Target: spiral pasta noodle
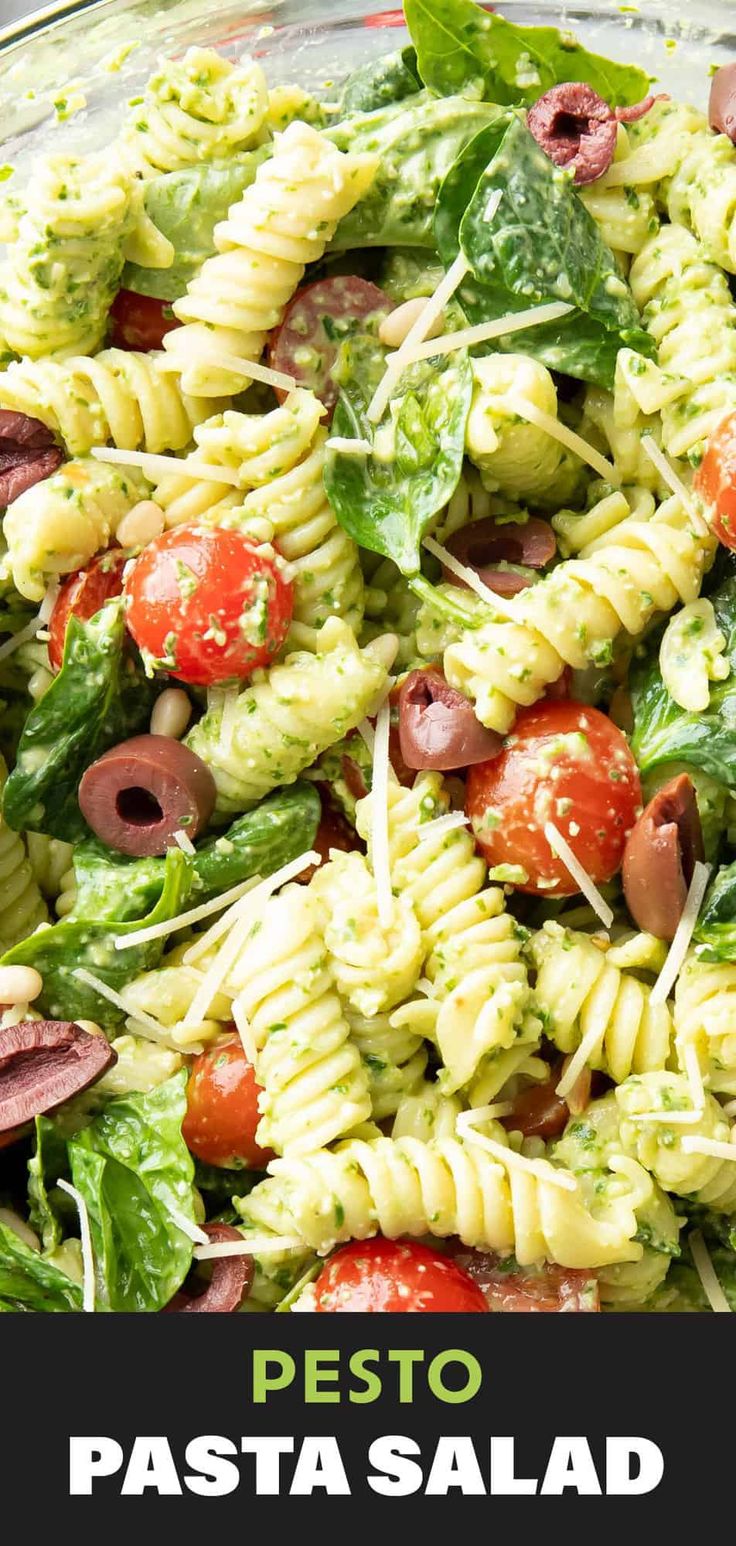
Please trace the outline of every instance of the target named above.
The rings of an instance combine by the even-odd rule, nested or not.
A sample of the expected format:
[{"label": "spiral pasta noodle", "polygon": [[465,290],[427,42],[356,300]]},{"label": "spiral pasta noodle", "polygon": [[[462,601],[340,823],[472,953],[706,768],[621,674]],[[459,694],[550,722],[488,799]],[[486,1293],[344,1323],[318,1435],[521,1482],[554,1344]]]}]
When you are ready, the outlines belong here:
[{"label": "spiral pasta noodle", "polygon": [[256,1049],[255,1075],[263,1090],[258,1099],[261,1118],[256,1135],[260,1145],[293,1156],[308,1154],[336,1140],[370,1117],[371,1104],[366,1071],[342,1009],[324,946],[312,897],[306,890],[294,885],[266,902],[263,912],[255,922],[229,977]]},{"label": "spiral pasta noodle", "polygon": [[[736,1209],[736,1163],[705,1152],[689,1152],[683,1142],[689,1139],[712,1141],[725,1144],[730,1143],[731,1127],[715,1097],[706,1091],[696,1120],[684,1124],[666,1118],[694,1112],[690,1086],[683,1074],[660,1071],[649,1073],[627,1080],[616,1089],[615,1098],[620,1114],[620,1137],[622,1149],[650,1172],[664,1189],[678,1196],[689,1197],[716,1212],[733,1213]],[[647,1121],[648,1113],[654,1113],[659,1120]]]},{"label": "spiral pasta noodle", "polygon": [[579,188],[579,197],[598,226],[605,242],[625,267],[631,255],[636,255],[647,240],[658,229],[659,223],[653,192],[644,186],[622,185],[620,178],[625,175],[631,152],[630,134],[620,123],[612,168],[594,181]]},{"label": "spiral pasta noodle", "polygon": [[599,1267],[611,1262],[640,1260],[642,1249],[633,1239],[637,1228],[636,1207],[649,1182],[643,1172],[614,1199],[608,1199],[599,1218],[586,1206],[577,1190],[563,1189],[552,1166],[541,1161],[541,1170],[521,1168],[503,1157],[500,1142],[493,1157],[478,1145],[447,1138],[426,1142],[413,1138],[381,1139],[368,1142],[357,1140],[298,1159],[286,1158],[271,1165],[271,1176],[235,1204],[248,1231],[301,1238],[305,1246],[323,1255],[338,1243],[379,1233],[391,1239],[406,1235],[458,1236],[466,1245],[515,1255],[521,1266],[546,1259],[568,1267]]},{"label": "spiral pasta noodle", "polygon": [[572,1053],[584,1042],[587,1066],[606,1073],[619,1084],[632,1073],[645,1073],[665,1068],[669,1058],[674,1034],[671,1012],[666,1004],[650,1005],[650,989],[631,974],[608,962],[605,953],[586,935],[549,922],[529,940],[527,951],[536,969],[535,1000],[544,1021],[544,1032],[562,1053]]},{"label": "spiral pasta noodle", "polygon": [[395,1115],[404,1100],[417,1093],[423,1084],[427,1060],[427,1053],[422,1037],[407,1029],[394,1027],[387,1012],[365,1017],[346,1005],[345,1012],[350,1027],[352,1039],[359,1052],[366,1071],[371,1102],[371,1114],[374,1121],[378,1122]]},{"label": "spiral pasta noodle", "polygon": [[36,361],[40,356],[58,358],[94,352],[103,340],[109,307],[118,289],[124,261],[123,242],[134,222],[130,178],[104,154],[78,158],[54,154],[38,160],[24,195],[24,203],[15,238],[0,269],[0,337],[12,352]]},{"label": "spiral pasta noodle", "polygon": [[551,374],[543,365],[527,356],[509,353],[489,355],[473,362],[474,390],[466,431],[466,451],[469,458],[481,471],[483,482],[488,490],[498,490],[523,500],[530,499],[557,507],[572,496],[581,479],[582,466],[579,458],[543,430],[520,417],[514,406],[514,398],[525,398],[550,416],[557,418],[557,393]]},{"label": "spiral pasta noodle", "polygon": [[423,959],[422,933],[411,901],[405,896],[395,897],[391,921],[387,926],[382,923],[379,913],[375,882],[364,856],[358,852],[335,853],[329,862],[317,870],[309,889],[320,922],[334,980],[341,997],[361,1015],[368,1017],[393,1008],[412,992],[419,977]]},{"label": "spiral pasta noodle", "polygon": [[[0,816],[0,949],[4,952],[33,932],[42,923],[48,921],[48,913],[28,857],[23,837],[11,829]],[[7,766],[0,756],[0,787],[4,786],[7,775]]]},{"label": "spiral pasta noodle", "polygon": [[438,1139],[455,1137],[457,1120],[463,1108],[459,1095],[445,1093],[439,1081],[424,1078],[414,1090],[406,1092],[398,1103],[390,1135],[393,1139],[412,1138],[427,1142]]},{"label": "spiral pasta noodle", "polygon": [[147,84],[143,101],[133,107],[113,148],[123,166],[134,175],[147,178],[220,157],[227,157],[255,143],[266,116],[268,98],[264,73],[256,61],[245,56],[235,65],[213,50],[191,47],[180,60],[165,59]]},{"label": "spiral pasta noodle", "polygon": [[211,768],[218,790],[218,810],[241,811],[279,785],[292,783],[323,751],[362,720],[386,682],[387,660],[393,659],[395,645],[391,635],[360,650],[351,629],[342,619],[332,618],[322,628],[317,653],[296,652],[267,671],[255,672],[247,689],[226,706],[219,698],[190,732],[185,741]]},{"label": "spiral pasta noodle", "polygon": [[28,832],[25,839],[29,862],[33,876],[43,896],[52,902],[56,902],[62,891],[72,861],[73,845],[63,840],[50,837],[43,833]]},{"label": "spiral pasta noodle", "polygon": [[568,665],[579,670],[601,658],[622,629],[636,637],[657,612],[669,612],[679,600],[685,603],[697,598],[704,572],[714,553],[713,539],[697,530],[677,497],[664,502],[649,520],[630,516],[582,549],[579,557],[562,563],[545,578],[516,597],[504,618],[498,615],[445,648],[444,665],[447,681],[473,699],[481,722],[503,734],[511,728],[517,709],[535,702]]},{"label": "spiral pasta noodle", "polygon": [[62,363],[51,360],[14,362],[0,376],[0,408],[17,410],[37,418],[55,434],[73,456],[86,454],[92,447],[112,442],[117,448],[153,452],[182,449],[191,442],[193,427],[211,412],[212,403],[184,396],[175,382],[160,370],[161,354],[107,349],[92,357],[70,357]]},{"label": "spiral pasta noodle", "polygon": [[702,1074],[707,1078],[710,1089],[717,1093],[736,1095],[736,965],[729,962],[707,964],[692,954],[686,961],[678,977],[674,1001],[674,1019],[677,1054],[682,1064],[686,1047],[692,1045],[696,1049]]},{"label": "spiral pasta noodle", "polygon": [[295,120],[275,141],[274,156],[260,167],[255,180],[215,230],[216,255],[207,260],[173,310],[185,326],[168,334],[164,342],[170,367],[180,373],[183,390],[200,395],[218,396],[241,390],[248,378],[225,364],[228,355],[255,361],[260,357],[269,331],[279,323],[284,307],[302,279],[306,265],[322,257],[340,219],[352,209],[371,184],[377,163],[373,156],[342,154],[310,126]]},{"label": "spiral pasta noodle", "polygon": [[661,368],[687,381],[687,390],[673,402],[661,402],[663,446],[671,456],[698,460],[706,440],[721,418],[736,406],[736,309],[725,274],[708,257],[705,249],[683,226],[667,225],[643,248],[631,267],[630,284],[645,325],[657,343]]},{"label": "spiral pasta noodle", "polygon": [[11,503],[4,519],[4,532],[8,547],[7,559],[17,588],[23,596],[35,601],[41,601],[51,577],[70,573],[86,565],[99,550],[107,547],[124,515],[147,494],[148,485],[138,472],[80,458],[63,464],[57,473],[27,490]]},{"label": "spiral pasta noodle", "polygon": [[[437,1042],[444,1065],[442,1088],[448,1093],[468,1083],[486,1057],[510,1047],[520,1035],[534,1040],[537,1027],[525,1019],[530,1001],[526,969],[521,958],[521,934],[505,908],[502,890],[486,885],[486,863],[476,855],[472,836],[466,829],[435,830],[422,837],[422,825],[446,812],[449,802],[441,774],[422,774],[408,790],[394,783],[389,786],[389,846],[392,884],[397,897],[410,901],[421,926],[426,960],[425,970],[433,992],[397,1009],[391,1021]],[[373,795],[358,803],[356,818],[358,829],[371,845]]]},{"label": "spiral pasta noodle", "polygon": [[688,228],[703,244],[707,257],[730,272],[736,272],[736,150],[727,135],[712,132],[705,115],[693,106],[667,98],[657,100],[649,111],[628,130],[632,153],[622,164],[621,175],[629,186],[647,184],[672,222]]}]

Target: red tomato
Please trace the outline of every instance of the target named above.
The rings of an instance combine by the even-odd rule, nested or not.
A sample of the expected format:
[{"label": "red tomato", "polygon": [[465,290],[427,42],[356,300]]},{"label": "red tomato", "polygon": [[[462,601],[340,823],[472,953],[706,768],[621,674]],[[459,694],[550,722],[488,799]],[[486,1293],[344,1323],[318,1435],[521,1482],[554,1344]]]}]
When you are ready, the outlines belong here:
[{"label": "red tomato", "polygon": [[[392,302],[380,289],[362,278],[347,275],[319,280],[299,290],[287,309],[283,321],[271,336],[267,362],[273,368],[295,377],[300,386],[311,389],[332,415],[339,396],[339,388],[332,372],[342,340],[356,329],[357,325],[372,316],[386,316],[393,308]],[[282,391],[277,393],[282,401],[287,394]]]},{"label": "red tomato", "polygon": [[736,411],[724,418],[709,439],[704,457],[694,479],[694,487],[705,503],[714,531],[722,543],[729,549],[736,549]]},{"label": "red tomato", "polygon": [[282,561],[264,555],[252,540],[235,531],[191,525],[175,527],[148,544],[126,575],[127,626],[146,659],[189,684],[210,685],[248,677],[256,668],[268,666],[286,638],[293,610],[293,586],[284,577]]},{"label": "red tomato", "polygon": [[110,311],[112,330],[110,342],[112,347],[146,352],[161,349],[164,335],[181,325],[174,316],[169,302],[122,289],[118,292]]},{"label": "red tomato", "polygon": [[453,1261],[425,1245],[406,1240],[392,1241],[379,1236],[363,1242],[355,1241],[341,1248],[332,1256],[315,1283],[316,1309],[323,1312],[485,1312],[486,1306],[482,1292]]},{"label": "red tomato", "polygon": [[559,1267],[551,1264],[520,1268],[512,1262],[505,1263],[493,1253],[468,1250],[461,1245],[453,1258],[464,1272],[481,1290],[489,1310],[508,1313],[531,1312],[596,1312],[600,1309],[598,1285],[594,1272]]},{"label": "red tomato", "polygon": [[129,556],[121,549],[112,549],[93,560],[88,567],[67,577],[61,586],[49,622],[49,658],[52,670],[58,672],[62,665],[65,639],[69,620],[72,614],[84,622],[94,616],[108,599],[121,593],[123,588],[123,571]]},{"label": "red tomato", "polygon": [[213,1166],[232,1167],[244,1163],[247,1168],[264,1169],[274,1156],[272,1152],[259,1147],[255,1137],[259,1119],[257,1100],[261,1089],[256,1083],[253,1065],[248,1061],[238,1036],[205,1050],[194,1061],[187,1091],[187,1112],[182,1125],[182,1134],[189,1149],[198,1159]]},{"label": "red tomato", "polygon": [[523,867],[529,878],[522,890],[547,896],[570,896],[579,890],[566,867],[553,851],[544,834],[545,823],[554,824],[595,884],[607,883],[620,868],[626,838],[643,808],[638,770],[624,735],[602,712],[570,700],[545,701],[521,713],[503,751],[495,759],[469,768],[466,805],[479,846],[490,865],[513,864]]}]

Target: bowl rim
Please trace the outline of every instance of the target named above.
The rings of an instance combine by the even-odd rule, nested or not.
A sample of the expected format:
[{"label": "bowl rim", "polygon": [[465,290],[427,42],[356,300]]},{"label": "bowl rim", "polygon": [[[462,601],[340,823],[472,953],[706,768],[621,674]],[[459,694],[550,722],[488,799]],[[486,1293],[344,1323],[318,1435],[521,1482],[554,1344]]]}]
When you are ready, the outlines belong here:
[{"label": "bowl rim", "polygon": [[41,6],[7,24],[0,27],[0,50],[23,41],[37,32],[41,28],[92,8],[101,11],[114,1],[112,0],[52,0],[52,3]]}]

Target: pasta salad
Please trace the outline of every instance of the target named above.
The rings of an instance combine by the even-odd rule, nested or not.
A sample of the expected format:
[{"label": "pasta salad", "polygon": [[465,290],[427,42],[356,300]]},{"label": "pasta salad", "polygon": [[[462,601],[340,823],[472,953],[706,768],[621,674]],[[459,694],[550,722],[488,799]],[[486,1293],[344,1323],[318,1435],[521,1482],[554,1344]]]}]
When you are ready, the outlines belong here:
[{"label": "pasta salad", "polygon": [[0,1311],[727,1311],[736,1307],[736,309],[736,62],[713,75],[707,114],[661,93],[639,65],[602,59],[554,28],[519,27],[467,0],[404,0],[410,43],[359,68],[329,101],[267,82],[259,61],[196,48],[162,62],[104,150],[49,154],[2,184],[0,307]]}]

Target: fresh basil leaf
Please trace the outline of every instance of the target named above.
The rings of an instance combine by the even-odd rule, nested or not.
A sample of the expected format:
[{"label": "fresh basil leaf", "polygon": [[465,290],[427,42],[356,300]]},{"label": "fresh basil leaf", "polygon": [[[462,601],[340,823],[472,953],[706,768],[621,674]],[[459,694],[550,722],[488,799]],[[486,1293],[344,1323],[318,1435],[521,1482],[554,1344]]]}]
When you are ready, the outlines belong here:
[{"label": "fresh basil leaf", "polygon": [[2,964],[33,964],[43,976],[43,992],[37,1001],[37,1007],[50,1018],[76,1020],[80,1018],[100,1020],[109,1028],[122,1024],[125,1014],[74,975],[76,968],[84,968],[118,992],[136,975],[157,965],[166,941],[157,939],[125,949],[115,948],[116,938],[144,927],[175,918],[185,905],[192,883],[192,861],[178,849],[170,849],[166,856],[163,883],[158,900],[150,912],[134,919],[127,915],[124,922],[109,916],[103,920],[79,916],[76,908],[68,917],[22,941],[2,957]]},{"label": "fresh basil leaf", "polygon": [[707,962],[736,961],[736,862],[719,869],[710,887],[694,933],[694,942],[699,946],[698,957]]},{"label": "fresh basil leaf", "polygon": [[726,655],[730,663],[730,674],[724,681],[711,683],[709,705],[703,713],[687,713],[671,698],[664,684],[659,666],[659,648],[662,630],[651,637],[642,658],[635,662],[631,676],[631,690],[634,719],[632,749],[641,770],[645,773],[666,763],[680,762],[700,768],[722,784],[732,789],[736,788],[736,579],[730,579],[711,595],[718,627],[727,639]]},{"label": "fresh basil leaf", "polygon": [[339,224],[329,250],[335,251],[376,246],[385,247],[406,246],[434,249],[433,218],[438,191],[461,149],[500,112],[496,107],[455,97],[442,101],[423,93],[405,103],[393,103],[372,113],[351,116],[325,134],[341,151],[377,153],[380,163],[371,189]]},{"label": "fresh basil leaf", "polygon": [[3,814],[8,825],[18,830],[41,831],[51,836],[74,842],[89,833],[78,804],[78,785],[84,772],[104,751],[142,730],[149,722],[155,690],[124,645],[125,633],[123,597],[112,598],[89,622],[72,616],[68,624],[62,669],[29,714],[20,741],[16,764],[8,779],[3,794]]},{"label": "fresh basil leaf", "polygon": [[546,26],[520,26],[499,15],[490,13],[472,0],[405,0],[404,10],[410,34],[417,50],[419,74],[426,85],[441,95],[468,92],[505,105],[530,104],[556,84],[570,81],[587,83],[612,106],[629,106],[643,99],[649,88],[649,75],[635,65],[620,63],[588,52],[571,34]]},{"label": "fresh basil leaf", "polygon": [[0,1222],[0,1299],[10,1302],[10,1309],[50,1312],[64,1312],[82,1310],[82,1290],[76,1283],[38,1252],[31,1249],[8,1227]]},{"label": "fresh basil leaf", "polygon": [[333,423],[333,435],[387,442],[389,451],[362,457],[329,451],[325,469],[325,490],[340,523],[362,547],[392,558],[402,573],[413,577],[420,573],[422,539],[436,513],[447,503],[458,483],[464,455],[465,429],[472,393],[472,372],[466,351],[412,365],[402,376],[391,409],[374,436],[365,414],[383,372],[386,355],[373,337],[362,333],[346,343],[339,369],[343,389]]},{"label": "fresh basil leaf", "polygon": [[266,877],[313,845],[321,817],[321,807],[318,793],[311,785],[302,781],[269,795],[257,806],[239,818],[221,835],[207,838],[198,848],[192,863],[198,886],[196,898],[212,896],[257,874]]},{"label": "fresh basil leaf", "polygon": [[102,1304],[111,1311],[159,1311],[168,1303],[187,1275],[192,1261],[192,1241],[172,1219],[172,1209],[194,1223],[193,1162],[180,1131],[186,1108],[187,1072],[183,1070],[153,1090],[111,1100],[93,1122],[67,1144],[73,1181],[87,1204],[96,1266],[98,1295]]},{"label": "fresh basil leaf", "polygon": [[[551,368],[569,376],[612,388],[618,351],[624,345],[650,357],[655,353],[653,340],[643,328],[632,296],[596,224],[576,194],[570,174],[554,166],[519,117],[506,113],[486,128],[459,154],[439,193],[435,218],[436,245],[447,268],[463,250],[472,271],[457,293],[464,311],[472,323],[487,321],[546,302],[563,301],[576,308],[563,318],[494,340],[492,347],[527,353]],[[491,201],[498,192],[502,196],[494,214]]]},{"label": "fresh basil leaf", "polygon": [[145,187],[146,211],[158,229],[172,244],[175,250],[174,262],[166,269],[149,269],[132,262],[126,263],[121,282],[124,289],[172,302],[181,297],[205,260],[215,252],[213,234],[215,225],[226,217],[228,210],[254,181],[258,167],[271,151],[265,147],[257,151],[244,153],[236,158],[199,164],[149,179]]},{"label": "fresh basil leaf", "polygon": [[411,45],[364,64],[349,75],[343,87],[340,98],[341,115],[371,112],[395,102],[403,100],[418,93],[422,84],[418,73],[416,51]]}]

